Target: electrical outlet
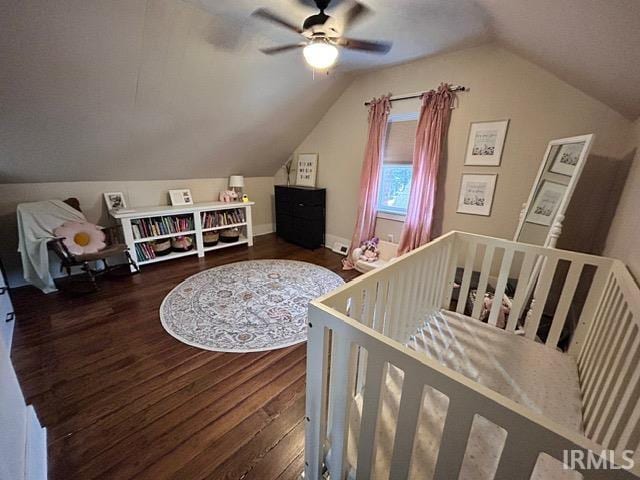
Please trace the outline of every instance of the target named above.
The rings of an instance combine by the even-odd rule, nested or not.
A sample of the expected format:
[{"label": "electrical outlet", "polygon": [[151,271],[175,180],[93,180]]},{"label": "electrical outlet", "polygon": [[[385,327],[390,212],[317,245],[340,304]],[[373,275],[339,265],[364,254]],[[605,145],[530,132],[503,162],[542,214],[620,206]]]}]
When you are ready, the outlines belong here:
[{"label": "electrical outlet", "polygon": [[387,236],[387,240],[391,243],[395,243],[394,240],[394,235],[392,234],[388,234]]}]

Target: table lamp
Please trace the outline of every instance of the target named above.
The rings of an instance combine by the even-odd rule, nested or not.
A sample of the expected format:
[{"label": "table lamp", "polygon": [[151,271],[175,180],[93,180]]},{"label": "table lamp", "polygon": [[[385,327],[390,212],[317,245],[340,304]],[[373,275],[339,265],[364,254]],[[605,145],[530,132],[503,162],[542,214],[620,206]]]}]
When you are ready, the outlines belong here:
[{"label": "table lamp", "polygon": [[244,186],[244,177],[241,175],[231,175],[229,178],[229,187],[238,194],[238,198],[239,200],[242,196],[242,189]]}]

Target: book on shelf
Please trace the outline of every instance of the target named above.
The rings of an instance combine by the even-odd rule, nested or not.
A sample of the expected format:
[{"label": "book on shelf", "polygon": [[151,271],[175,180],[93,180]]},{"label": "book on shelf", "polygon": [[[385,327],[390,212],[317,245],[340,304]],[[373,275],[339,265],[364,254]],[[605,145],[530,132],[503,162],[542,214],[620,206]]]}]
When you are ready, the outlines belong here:
[{"label": "book on shelf", "polygon": [[212,228],[229,225],[244,223],[245,222],[244,211],[243,209],[230,209],[230,210],[207,212],[202,212],[202,228]]},{"label": "book on shelf", "polygon": [[133,235],[135,239],[145,238],[163,235],[167,235],[180,233],[193,230],[194,228],[192,216],[165,216],[163,217],[156,217],[135,219],[131,222]]},{"label": "book on shelf", "polygon": [[139,243],[135,245],[136,253],[138,261],[145,261],[153,259],[156,257],[155,253],[153,249],[149,243]]}]

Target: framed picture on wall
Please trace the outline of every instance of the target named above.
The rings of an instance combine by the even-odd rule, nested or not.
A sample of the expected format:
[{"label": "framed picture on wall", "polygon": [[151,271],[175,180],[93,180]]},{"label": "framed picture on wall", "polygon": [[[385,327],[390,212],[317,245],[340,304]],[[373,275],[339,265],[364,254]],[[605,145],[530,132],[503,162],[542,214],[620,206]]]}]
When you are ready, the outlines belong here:
[{"label": "framed picture on wall", "polygon": [[547,226],[551,225],[561,203],[564,197],[567,186],[562,184],[545,180],[537,192],[532,206],[529,210],[526,218],[526,222]]},{"label": "framed picture on wall", "polygon": [[497,174],[463,174],[462,177],[457,212],[458,213],[470,214],[475,215],[490,216],[497,178]]},{"label": "framed picture on wall", "polygon": [[475,166],[499,166],[501,162],[501,157],[509,123],[509,119],[496,121],[472,122],[470,126],[467,149],[464,164]]},{"label": "framed picture on wall", "polygon": [[193,205],[193,198],[191,194],[190,189],[177,189],[175,190],[169,190],[169,195],[172,206],[183,205]]},{"label": "framed picture on wall", "polygon": [[302,186],[315,187],[316,182],[318,155],[317,153],[304,153],[298,155],[296,185]]}]

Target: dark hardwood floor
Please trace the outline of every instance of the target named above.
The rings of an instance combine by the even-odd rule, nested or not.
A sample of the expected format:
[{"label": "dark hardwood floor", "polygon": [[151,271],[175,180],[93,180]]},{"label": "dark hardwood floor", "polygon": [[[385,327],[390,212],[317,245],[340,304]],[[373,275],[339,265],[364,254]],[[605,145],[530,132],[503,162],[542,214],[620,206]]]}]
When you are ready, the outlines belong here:
[{"label": "dark hardwood floor", "polygon": [[61,292],[45,295],[29,286],[12,291],[17,319],[12,358],[27,400],[33,403],[44,426],[48,429],[50,478],[55,480],[82,479],[240,479],[297,479],[303,467],[305,371],[305,344],[268,352],[240,354],[211,352],[188,346],[168,335],[160,324],[158,310],[163,297],[182,280],[199,271],[222,264],[249,259],[284,258],[313,262],[331,269],[349,281],[356,273],[341,271],[341,257],[323,248],[310,252],[269,235],[257,237],[253,248],[241,246],[215,252],[202,259],[191,257],[145,266],[140,275],[100,281],[101,291],[80,297]]}]

